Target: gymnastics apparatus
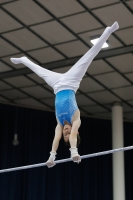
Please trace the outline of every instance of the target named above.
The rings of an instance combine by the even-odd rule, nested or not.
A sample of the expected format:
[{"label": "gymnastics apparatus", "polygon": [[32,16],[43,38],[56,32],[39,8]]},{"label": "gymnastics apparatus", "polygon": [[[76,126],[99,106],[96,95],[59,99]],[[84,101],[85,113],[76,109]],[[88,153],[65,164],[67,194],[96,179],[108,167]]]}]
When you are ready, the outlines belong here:
[{"label": "gymnastics apparatus", "polygon": [[[81,159],[84,159],[93,157],[105,155],[115,153],[117,152],[129,150],[133,149],[133,146],[127,146],[129,147],[120,148],[112,150],[105,151],[91,154],[86,155],[82,156],[81,155]],[[45,166],[48,164],[44,163],[38,163],[40,164],[36,164],[24,166],[13,168],[6,169],[0,170],[0,173],[2,173],[21,170],[32,168],[35,168]],[[67,158],[69,159],[64,159],[55,161],[55,164],[64,163],[64,162],[68,162],[72,161],[72,158]]]}]

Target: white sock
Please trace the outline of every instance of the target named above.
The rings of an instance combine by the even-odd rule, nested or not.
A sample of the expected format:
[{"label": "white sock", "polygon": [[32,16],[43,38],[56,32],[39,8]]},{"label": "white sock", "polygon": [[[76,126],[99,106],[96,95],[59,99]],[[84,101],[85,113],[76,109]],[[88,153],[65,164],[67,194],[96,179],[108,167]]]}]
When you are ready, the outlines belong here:
[{"label": "white sock", "polygon": [[15,64],[19,64],[22,63],[22,59],[24,58],[28,58],[24,56],[25,57],[15,58],[10,58],[11,62]]},{"label": "white sock", "polygon": [[119,27],[119,26],[118,22],[114,22],[114,24],[110,27],[109,28],[111,33],[112,33],[118,29]]}]

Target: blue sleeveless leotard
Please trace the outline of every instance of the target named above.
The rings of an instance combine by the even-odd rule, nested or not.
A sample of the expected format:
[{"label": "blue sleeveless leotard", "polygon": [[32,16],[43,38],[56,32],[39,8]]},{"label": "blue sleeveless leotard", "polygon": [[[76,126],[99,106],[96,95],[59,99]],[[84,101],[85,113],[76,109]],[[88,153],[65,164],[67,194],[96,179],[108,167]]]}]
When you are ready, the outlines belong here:
[{"label": "blue sleeveless leotard", "polygon": [[63,90],[59,92],[56,95],[55,101],[56,117],[62,126],[64,126],[64,121],[67,121],[68,123],[72,124],[72,118],[76,110],[78,110],[78,108],[75,96],[75,92],[72,90]]}]

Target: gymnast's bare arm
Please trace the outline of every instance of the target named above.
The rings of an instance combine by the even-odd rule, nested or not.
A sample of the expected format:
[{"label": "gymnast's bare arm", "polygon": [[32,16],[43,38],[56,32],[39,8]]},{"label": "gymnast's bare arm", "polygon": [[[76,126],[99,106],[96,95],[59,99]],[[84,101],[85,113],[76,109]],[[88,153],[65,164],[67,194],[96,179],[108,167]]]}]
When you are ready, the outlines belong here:
[{"label": "gymnast's bare arm", "polygon": [[55,134],[54,139],[52,145],[52,149],[50,153],[51,154],[47,162],[46,163],[49,168],[54,166],[55,165],[54,160],[55,160],[56,152],[58,148],[60,140],[62,136],[63,127],[58,123],[57,124],[57,125],[55,129]]},{"label": "gymnast's bare arm", "polygon": [[58,148],[60,139],[61,139],[62,135],[62,133],[63,127],[58,123],[55,129],[55,134],[52,146],[52,151],[56,152]]},{"label": "gymnast's bare arm", "polygon": [[80,116],[80,112],[81,111],[77,110],[74,115],[72,125],[71,133],[69,139],[70,144],[71,148],[70,149],[71,153],[71,157],[73,160],[73,161],[78,163],[82,161],[81,160],[79,153],[78,155],[78,149],[76,148],[77,142],[77,138],[78,130],[81,124]]},{"label": "gymnast's bare arm", "polygon": [[71,148],[75,147],[76,149],[77,142],[77,138],[78,130],[81,124],[80,115],[79,111],[76,113],[75,113],[72,124],[71,134],[70,135],[69,140]]}]

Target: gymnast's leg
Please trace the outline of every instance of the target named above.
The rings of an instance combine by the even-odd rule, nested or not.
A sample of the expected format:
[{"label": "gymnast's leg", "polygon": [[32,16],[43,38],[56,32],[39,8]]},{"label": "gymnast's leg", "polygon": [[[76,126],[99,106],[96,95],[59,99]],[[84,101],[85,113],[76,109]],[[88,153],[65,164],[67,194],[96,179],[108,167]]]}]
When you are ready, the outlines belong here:
[{"label": "gymnast's leg", "polygon": [[25,56],[23,57],[17,58],[13,58],[9,59],[15,64],[19,64],[21,63],[23,64],[29,68],[34,72],[40,77],[44,79],[47,83],[49,85],[53,88],[53,85],[60,79],[61,75],[61,74],[54,72],[51,71],[39,66],[39,65],[36,64],[31,61],[26,57]]},{"label": "gymnast's leg", "polygon": [[112,33],[118,29],[119,27],[118,23],[116,21],[111,27],[107,27],[95,45],[82,57],[81,58],[69,71],[65,73],[65,76],[66,78],[69,77],[69,79],[75,80],[75,78],[80,82],[85,73],[86,73],[87,69],[96,55],[98,54],[101,49],[103,45],[109,37],[111,34]]},{"label": "gymnast's leg", "polygon": [[57,82],[59,82],[60,78],[65,78],[62,80],[64,81],[59,84],[68,85],[67,80],[69,79],[70,82],[69,83],[72,89],[73,87],[76,92],[76,89],[74,88],[78,88],[81,80],[86,72],[87,69],[94,58],[99,52],[101,49],[104,43],[108,38],[111,34],[113,32],[119,28],[119,26],[117,22],[115,22],[111,27],[107,27],[101,36],[96,44],[79,60],[69,71],[62,75],[63,74],[56,73],[43,68],[37,65],[30,61],[27,57],[15,58],[11,58],[11,61],[15,64],[17,64],[22,63],[28,67],[33,71],[39,76],[44,79],[47,83],[49,85],[53,88],[55,87]]}]

